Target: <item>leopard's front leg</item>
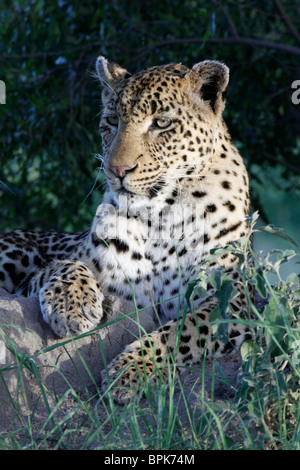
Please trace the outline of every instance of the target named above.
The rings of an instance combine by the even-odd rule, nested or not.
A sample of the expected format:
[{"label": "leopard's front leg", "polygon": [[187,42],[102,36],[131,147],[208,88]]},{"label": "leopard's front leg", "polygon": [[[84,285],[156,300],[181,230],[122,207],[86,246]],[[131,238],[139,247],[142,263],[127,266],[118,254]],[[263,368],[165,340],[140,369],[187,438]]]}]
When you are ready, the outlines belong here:
[{"label": "leopard's front leg", "polygon": [[28,295],[38,295],[44,321],[48,324],[57,335],[61,337],[73,336],[90,330],[98,325],[103,315],[102,302],[104,297],[100,286],[90,269],[83,263],[78,261],[64,260],[56,260],[49,264],[48,267],[41,271],[31,280],[28,290]]},{"label": "leopard's front leg", "polygon": [[163,381],[168,375],[168,357],[172,364],[179,366],[189,365],[200,361],[205,353],[208,358],[215,354],[220,357],[236,348],[249,336],[248,328],[241,325],[230,324],[228,334],[230,342],[225,344],[215,338],[212,327],[209,321],[209,315],[217,305],[217,299],[213,298],[207,301],[199,312],[189,313],[185,317],[183,326],[181,323],[184,319],[172,320],[147,336],[145,336],[129,345],[119,356],[110,363],[107,369],[102,372],[102,389],[106,390],[110,385],[112,395],[115,401],[121,404],[142,391],[142,384],[145,379],[155,380],[158,376]]}]

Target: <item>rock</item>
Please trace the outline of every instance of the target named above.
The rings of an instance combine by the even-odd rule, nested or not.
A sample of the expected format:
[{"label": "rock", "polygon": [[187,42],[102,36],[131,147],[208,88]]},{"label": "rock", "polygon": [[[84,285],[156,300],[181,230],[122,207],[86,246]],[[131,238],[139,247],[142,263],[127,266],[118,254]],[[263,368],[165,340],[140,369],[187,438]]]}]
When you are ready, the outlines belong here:
[{"label": "rock", "polygon": [[122,303],[117,300],[111,302],[104,322],[94,334],[89,333],[74,340],[70,338],[66,339],[57,338],[49,327],[43,320],[40,310],[38,299],[34,297],[28,298],[16,295],[12,295],[0,289],[0,431],[11,429],[13,422],[33,412],[41,414],[48,403],[51,408],[68,390],[72,389],[77,393],[85,393],[90,386],[98,386],[100,382],[100,373],[104,366],[122,351],[124,347],[145,332],[149,332],[155,328],[154,322],[151,316],[143,312],[139,313],[139,328],[136,313],[123,318],[126,313],[135,312],[131,303]]}]

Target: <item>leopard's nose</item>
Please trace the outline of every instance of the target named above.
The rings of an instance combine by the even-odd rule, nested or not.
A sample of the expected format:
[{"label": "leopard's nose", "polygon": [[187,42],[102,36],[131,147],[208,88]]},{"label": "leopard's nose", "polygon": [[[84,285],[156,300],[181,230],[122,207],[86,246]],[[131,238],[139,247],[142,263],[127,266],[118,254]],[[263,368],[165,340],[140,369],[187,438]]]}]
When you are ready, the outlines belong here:
[{"label": "leopard's nose", "polygon": [[119,179],[123,179],[127,174],[128,172],[133,171],[136,167],[137,165],[133,166],[135,167],[123,166],[124,165],[120,166],[111,165],[110,167],[109,165],[109,170],[113,172]]}]

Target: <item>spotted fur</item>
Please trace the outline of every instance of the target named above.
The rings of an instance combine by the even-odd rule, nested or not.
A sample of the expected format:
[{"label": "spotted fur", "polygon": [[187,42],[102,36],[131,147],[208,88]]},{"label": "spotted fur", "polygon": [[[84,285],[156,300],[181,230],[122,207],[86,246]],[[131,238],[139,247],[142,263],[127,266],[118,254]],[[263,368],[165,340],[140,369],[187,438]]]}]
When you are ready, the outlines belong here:
[{"label": "spotted fur", "polygon": [[[163,325],[146,337],[133,343],[109,365],[111,381],[123,370],[114,392],[116,400],[125,401],[138,390],[141,377],[152,375],[157,364],[163,375],[165,359],[174,349],[178,338],[178,315],[186,306],[185,293],[188,283],[197,272],[197,268],[212,249],[228,245],[248,233],[246,218],[249,213],[249,197],[248,176],[240,154],[231,139],[222,117],[229,78],[229,69],[218,61],[202,61],[190,69],[178,63],[150,68],[133,75],[118,65],[99,57],[96,64],[96,70],[102,84],[102,99],[104,107],[100,124],[103,147],[103,162],[108,184],[108,188],[94,218],[91,230],[79,233],[45,233],[17,231],[0,237],[0,284],[11,292],[20,292],[39,296],[43,318],[59,336],[74,335],[88,330],[99,324],[103,315],[103,301],[108,294],[131,301],[134,297],[139,310],[152,305],[153,316],[158,315]],[[230,343],[224,344],[214,338],[208,315],[218,305],[213,290],[209,289],[205,298],[194,297],[194,311],[186,315],[179,342],[177,356],[177,364],[190,364],[200,359],[203,353],[223,355],[229,350],[240,345],[249,334],[247,328],[233,324],[229,326]],[[230,309],[236,316],[246,310],[245,295],[236,281],[235,287],[239,295],[230,301]],[[220,266],[235,279],[236,257],[228,254],[221,257],[212,266]],[[102,385],[106,386],[107,377],[104,373]]]}]

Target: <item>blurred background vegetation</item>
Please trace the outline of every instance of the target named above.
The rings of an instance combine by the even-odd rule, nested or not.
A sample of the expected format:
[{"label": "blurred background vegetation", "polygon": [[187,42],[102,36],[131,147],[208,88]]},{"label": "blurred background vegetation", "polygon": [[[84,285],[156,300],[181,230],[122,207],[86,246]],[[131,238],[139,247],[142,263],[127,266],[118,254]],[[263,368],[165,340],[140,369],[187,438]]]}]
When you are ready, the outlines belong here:
[{"label": "blurred background vegetation", "polygon": [[149,66],[172,62],[181,62],[189,66],[204,59],[216,59],[225,62],[231,68],[231,79],[225,118],[233,138],[245,159],[250,174],[253,210],[259,210],[265,222],[277,224],[289,230],[290,235],[299,240],[300,226],[300,167],[299,163],[300,143],[300,106],[292,103],[292,83],[300,78],[300,0],[239,1],[163,0],[0,0],[0,79],[6,83],[6,104],[0,104],[0,231],[7,231],[18,227],[40,229],[79,230],[89,226],[103,191],[103,176],[94,154],[101,152],[98,124],[101,109],[99,84],[92,75],[96,56],[103,55],[127,68],[132,73]]}]

